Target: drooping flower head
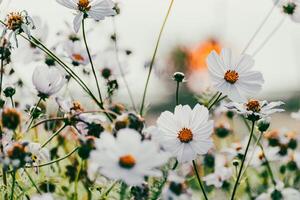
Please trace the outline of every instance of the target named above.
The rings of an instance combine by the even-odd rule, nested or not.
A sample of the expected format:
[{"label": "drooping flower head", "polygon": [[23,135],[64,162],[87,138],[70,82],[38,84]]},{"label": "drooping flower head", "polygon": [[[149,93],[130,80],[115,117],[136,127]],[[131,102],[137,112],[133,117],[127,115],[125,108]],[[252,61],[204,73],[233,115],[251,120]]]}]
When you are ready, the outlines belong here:
[{"label": "drooping flower head", "polygon": [[251,56],[247,55],[242,55],[236,62],[232,58],[232,54],[230,49],[223,49],[220,56],[214,51],[208,56],[207,60],[208,68],[214,88],[225,95],[226,95],[233,101],[239,102],[243,102],[247,101],[247,97],[258,93],[261,89],[264,82],[263,76],[260,72],[251,70],[254,64],[254,61]]},{"label": "drooping flower head", "polygon": [[115,15],[116,11],[114,10],[115,4],[110,0],[56,0],[58,3],[70,9],[77,11],[77,13],[74,19],[73,24],[75,32],[78,32],[83,18],[88,18],[88,17],[92,18],[96,20],[102,20],[106,17]]},{"label": "drooping flower head", "polygon": [[8,40],[13,36],[16,44],[18,47],[17,36],[17,35],[24,32],[29,38],[31,35],[30,30],[35,28],[34,23],[32,19],[25,10],[20,12],[12,12],[8,14],[5,20],[4,29],[2,35],[3,37],[9,31]]},{"label": "drooping flower head", "polygon": [[192,109],[187,105],[179,105],[175,107],[175,112],[173,113],[166,111],[161,114],[157,121],[157,126],[152,132],[153,138],[159,141],[163,148],[170,152],[180,162],[188,162],[196,159],[197,155],[201,155],[206,154],[213,144],[212,140],[210,137],[213,131],[213,121],[208,121],[209,115],[207,108],[198,104]]}]

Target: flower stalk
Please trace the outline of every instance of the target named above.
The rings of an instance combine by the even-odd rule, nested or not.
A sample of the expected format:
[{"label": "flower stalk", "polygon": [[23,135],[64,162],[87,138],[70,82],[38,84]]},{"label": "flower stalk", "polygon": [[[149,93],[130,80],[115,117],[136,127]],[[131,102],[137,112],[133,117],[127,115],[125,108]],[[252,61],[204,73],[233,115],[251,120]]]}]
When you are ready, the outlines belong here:
[{"label": "flower stalk", "polygon": [[197,180],[202,191],[203,195],[205,199],[206,200],[208,200],[208,198],[203,185],[199,174],[195,160],[192,161],[194,170],[197,178]]},{"label": "flower stalk", "polygon": [[161,39],[164,29],[169,17],[174,1],[175,0],[171,0],[170,4],[169,5],[167,13],[165,17],[159,33],[156,43],[155,47],[150,64],[148,73],[145,86],[144,89],[141,105],[140,111],[140,115],[143,116],[144,112],[143,114],[147,92],[148,87],[151,75],[158,50]]},{"label": "flower stalk", "polygon": [[255,121],[252,121],[252,125],[250,134],[246,149],[244,154],[243,157],[239,171],[234,187],[231,197],[231,200],[235,200],[234,199],[239,183],[242,173],[242,169],[243,171],[244,164],[246,160],[247,154],[250,146],[254,131],[255,123]]}]

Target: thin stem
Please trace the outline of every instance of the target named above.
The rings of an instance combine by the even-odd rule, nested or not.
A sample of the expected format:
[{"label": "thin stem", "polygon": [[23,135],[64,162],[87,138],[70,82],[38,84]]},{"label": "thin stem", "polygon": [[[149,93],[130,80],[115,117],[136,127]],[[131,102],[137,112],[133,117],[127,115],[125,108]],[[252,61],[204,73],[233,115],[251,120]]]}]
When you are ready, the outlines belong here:
[{"label": "thin stem", "polygon": [[3,49],[2,48],[1,59],[1,69],[0,70],[1,70],[0,74],[1,72],[0,77],[0,96],[1,98],[2,90],[3,79],[4,69],[4,57],[3,59],[4,53],[4,45],[5,47],[4,43],[2,47]]},{"label": "thin stem", "polygon": [[[266,156],[265,153],[263,145],[259,142],[258,144],[265,157],[264,160],[265,158],[265,163],[269,174],[272,182],[275,187],[276,185],[276,181],[270,165],[269,161]],[[243,120],[245,124],[249,131],[250,131],[250,127],[245,118],[243,118]],[[254,134],[253,137],[256,140],[258,140]]]},{"label": "thin stem", "polygon": [[103,104],[103,102],[102,98],[99,84],[97,76],[94,65],[92,59],[91,55],[87,42],[85,30],[85,22],[84,24],[85,16],[82,20],[82,31],[84,42],[86,49],[88,55],[92,70],[93,74],[96,84],[97,88],[100,101],[101,104]]},{"label": "thin stem", "polygon": [[218,103],[221,97],[222,93],[220,92],[216,99],[215,99],[211,105],[209,105],[208,110],[209,110],[217,103]]},{"label": "thin stem", "polygon": [[271,15],[275,8],[278,2],[274,3],[274,4],[271,9],[267,14],[266,16],[261,23],[258,28],[254,33],[253,35],[246,45],[242,52],[243,55],[246,51],[247,51],[249,47],[252,43],[265,24]]},{"label": "thin stem", "polygon": [[195,160],[192,161],[194,170],[195,171],[198,182],[204,196],[205,200],[208,200],[208,198],[206,194],[205,190],[201,181],[201,179],[197,169],[197,166]]},{"label": "thin stem", "polygon": [[16,180],[16,172],[17,171],[13,170],[12,175],[12,185],[11,189],[10,200],[13,200],[14,198],[14,192],[15,186],[16,182],[15,184]]},{"label": "thin stem", "polygon": [[107,198],[109,194],[115,186],[117,183],[117,181],[116,181],[114,182],[113,182],[109,188],[101,195],[99,199],[102,200],[103,198],[103,200]]},{"label": "thin stem", "polygon": [[120,195],[120,200],[125,200],[127,195],[126,196],[127,190],[127,185],[126,184],[122,182],[121,186]]},{"label": "thin stem", "polygon": [[176,88],[176,105],[179,105],[179,91],[180,83],[181,82],[177,81]]},{"label": "thin stem", "polygon": [[34,120],[34,116],[33,118],[35,112],[36,112],[38,106],[42,100],[42,98],[40,98],[35,106],[33,110],[30,114],[31,114],[30,117],[30,122],[28,126],[27,131],[31,129],[31,126]]},{"label": "thin stem", "polygon": [[248,151],[250,146],[254,131],[255,123],[255,121],[252,121],[252,126],[250,136],[248,142],[243,158],[240,169],[239,168],[239,172],[234,186],[233,192],[231,198],[231,200],[235,200],[234,199],[239,183],[242,172],[243,167],[247,156]]},{"label": "thin stem", "polygon": [[260,45],[254,52],[252,55],[252,57],[256,56],[261,50],[269,41],[272,37],[279,29],[282,25],[285,20],[285,16],[277,25],[272,31]]},{"label": "thin stem", "polygon": [[82,161],[81,161],[79,169],[77,173],[74,185],[75,200],[79,199],[78,198],[78,182],[82,168]]},{"label": "thin stem", "polygon": [[116,36],[114,42],[115,52],[117,64],[118,67],[123,81],[129,96],[132,106],[133,109],[137,112],[136,106],[134,100],[133,95],[130,89],[129,85],[125,76],[125,74],[123,68],[122,68],[119,56],[119,49],[117,41],[118,40],[116,26],[115,19],[114,17],[112,18],[114,34]]},{"label": "thin stem", "polygon": [[242,173],[241,177],[243,177],[243,176],[246,172],[246,171],[250,164],[254,156],[255,152],[255,151],[257,147],[260,142],[261,139],[264,132],[260,132],[260,134],[258,138],[256,138],[255,137],[256,141],[254,145],[253,150],[251,154],[249,159],[248,160],[244,170]]},{"label": "thin stem", "polygon": [[207,103],[207,108],[209,106],[214,99],[218,96],[219,92],[216,92],[210,99]]},{"label": "thin stem", "polygon": [[39,189],[30,175],[27,170],[24,169],[24,170],[30,181],[35,188],[40,195],[41,193],[41,191]]},{"label": "thin stem", "polygon": [[69,157],[78,150],[78,147],[75,148],[68,154],[63,157],[59,158],[55,160],[53,160],[50,162],[42,164],[35,166],[26,166],[26,168],[33,168],[38,167],[38,168],[54,164],[55,163],[57,163]]},{"label": "thin stem", "polygon": [[174,1],[175,0],[171,0],[170,5],[169,5],[167,13],[165,17],[159,33],[156,44],[153,54],[150,64],[148,74],[146,81],[145,87],[144,89],[142,101],[140,110],[140,114],[141,116],[143,115],[144,107],[146,96],[147,91],[150,78],[153,67],[157,53],[160,42],[164,28],[166,24],[172,8]]},{"label": "thin stem", "polygon": [[55,118],[51,118],[43,120],[42,120],[38,122],[33,125],[32,125],[31,129],[36,127],[44,123],[54,121],[62,121],[67,119],[64,117],[57,117]]},{"label": "thin stem", "polygon": [[64,125],[54,133],[52,135],[45,143],[41,145],[41,148],[45,147],[48,143],[62,131],[66,126],[66,124]]},{"label": "thin stem", "polygon": [[15,108],[15,104],[12,96],[10,98],[12,107]]}]

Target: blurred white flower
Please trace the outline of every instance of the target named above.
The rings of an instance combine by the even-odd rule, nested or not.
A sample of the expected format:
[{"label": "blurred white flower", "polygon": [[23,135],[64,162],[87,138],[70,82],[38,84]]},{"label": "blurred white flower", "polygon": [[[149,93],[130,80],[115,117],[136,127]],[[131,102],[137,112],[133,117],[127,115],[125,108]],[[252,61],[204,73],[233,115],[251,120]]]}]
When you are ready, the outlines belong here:
[{"label": "blurred white flower", "polygon": [[35,68],[32,78],[32,81],[39,93],[39,96],[41,96],[44,98],[52,95],[56,93],[63,87],[66,82],[65,76],[64,75],[61,71],[54,67],[50,68],[44,65]]},{"label": "blurred white flower", "polygon": [[215,166],[214,173],[209,174],[204,177],[203,178],[203,182],[204,180],[207,186],[212,185],[216,187],[217,188],[221,188],[223,185],[225,181],[229,180],[232,176],[232,169],[228,167],[225,156],[219,154],[215,156]]},{"label": "blurred white flower", "polygon": [[31,199],[32,200],[54,200],[54,196],[53,198],[52,194],[48,193],[44,193],[46,194],[36,195],[32,196]]},{"label": "blurred white flower", "polygon": [[192,193],[191,189],[189,189],[185,181],[185,178],[183,177],[178,176],[176,173],[172,172],[170,172],[168,176],[168,183],[166,184],[165,185],[162,192],[162,199],[169,200],[185,200],[192,199]]},{"label": "blurred white flower", "polygon": [[162,175],[161,171],[157,168],[168,162],[168,154],[159,150],[159,146],[152,141],[145,140],[141,142],[141,135],[137,131],[130,129],[122,129],[117,134],[116,139],[111,133],[102,133],[101,138],[96,141],[96,150],[91,152],[90,162],[95,172],[95,165],[101,174],[111,179],[124,181],[127,185],[141,185],[144,181],[144,176],[153,176],[157,177]]},{"label": "blurred white flower", "polygon": [[263,76],[260,72],[251,70],[254,64],[254,61],[252,57],[248,55],[241,55],[239,59],[235,62],[232,57],[231,49],[223,49],[220,56],[214,51],[209,55],[207,59],[208,69],[210,74],[213,87],[220,92],[229,97],[232,101],[241,102],[245,102],[249,96],[256,94],[260,91],[264,82]]},{"label": "blurred white flower", "polygon": [[280,160],[281,159],[278,153],[279,153],[280,149],[279,147],[269,147],[264,149],[264,153],[260,148],[256,148],[253,153],[253,157],[252,158],[248,157],[248,159],[251,159],[250,164],[251,166],[255,167],[255,168],[260,166],[265,162],[265,158],[267,158],[267,160],[271,162]]},{"label": "blurred white flower", "polygon": [[299,23],[300,21],[300,1],[298,0],[273,0],[274,4],[276,4],[284,14],[288,15],[293,21]]},{"label": "blurred white flower", "polygon": [[67,55],[71,60],[73,65],[76,66],[80,65],[85,65],[89,63],[89,60],[88,55],[86,51],[82,46],[80,41],[67,41],[64,46],[64,50],[67,54]]},{"label": "blurred white flower", "polygon": [[169,151],[172,155],[176,157],[179,162],[188,162],[196,159],[197,155],[202,155],[207,153],[209,149],[213,146],[211,135],[213,131],[213,120],[208,121],[209,116],[208,109],[201,105],[197,104],[193,110],[187,105],[179,105],[175,107],[174,114],[168,111],[163,112],[160,116],[157,121],[157,128],[152,130],[153,138],[157,140],[161,144],[165,150]]},{"label": "blurred white flower", "polygon": [[265,118],[272,114],[276,113],[277,112],[282,112],[285,110],[276,107],[283,105],[284,103],[280,101],[267,103],[269,102],[265,101],[260,101],[252,99],[253,100],[250,100],[246,103],[240,103],[232,102],[227,104],[226,107],[230,110],[235,111],[236,113],[244,115],[246,117],[250,117],[254,115],[255,117],[260,118]]},{"label": "blurred white flower", "polygon": [[114,9],[113,9],[115,5],[112,0],[56,0],[58,3],[70,9],[72,9],[76,11],[76,15],[74,19],[73,24],[75,32],[78,32],[80,28],[83,19],[88,17],[92,18],[96,20],[102,20],[106,17],[115,15],[116,13]]},{"label": "blurred white flower", "polygon": [[291,116],[293,119],[300,120],[300,110],[299,110],[296,112],[291,113]]},{"label": "blurred white flower", "polygon": [[32,155],[32,160],[37,163],[40,163],[41,161],[46,162],[50,161],[50,153],[48,149],[46,148],[41,148],[41,144],[32,142],[29,142],[27,146],[28,150]]}]

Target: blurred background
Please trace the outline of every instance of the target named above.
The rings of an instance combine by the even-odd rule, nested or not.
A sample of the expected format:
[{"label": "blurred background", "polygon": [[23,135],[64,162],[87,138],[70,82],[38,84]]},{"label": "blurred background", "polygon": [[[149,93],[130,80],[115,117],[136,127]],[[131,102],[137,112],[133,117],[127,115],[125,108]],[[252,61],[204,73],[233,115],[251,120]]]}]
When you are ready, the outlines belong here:
[{"label": "blurred background", "polygon": [[[174,98],[175,84],[172,80],[172,74],[176,71],[182,71],[186,73],[188,81],[185,85],[185,89],[181,96],[181,102],[196,103],[192,93],[199,95],[208,88],[209,82],[206,72],[205,58],[212,49],[219,51],[223,47],[230,47],[237,55],[241,52],[273,5],[273,0],[175,0],[174,6],[164,31],[155,65],[155,72],[151,79],[147,101],[153,112],[172,108],[175,102]],[[151,58],[161,25],[169,4],[169,0],[119,0],[118,3],[122,13],[115,18],[119,47],[129,49],[133,52],[127,65],[128,72],[126,77],[133,92],[136,103],[140,103],[147,73],[147,64]],[[286,110],[295,111],[299,108],[300,82],[299,76],[300,70],[300,25],[286,19],[281,27],[261,51],[255,57],[256,62],[255,69],[263,73],[265,80],[263,91],[257,96],[262,99],[281,100],[286,102]],[[21,10],[27,10],[30,15],[39,15],[49,27],[47,43],[55,43],[58,31],[66,28],[66,22],[71,24],[74,16],[72,11],[60,5],[54,0],[3,0],[1,7],[1,18],[4,18],[8,11]],[[88,39],[95,53],[99,49],[105,49],[109,44],[109,39],[113,32],[112,19],[106,19],[95,26],[92,22],[89,27],[91,33]],[[252,54],[259,45],[274,28],[283,17],[282,13],[277,8],[250,47],[247,53]],[[28,82],[30,82],[31,74],[36,63],[30,63],[26,66],[18,67],[19,73],[28,75]],[[115,98],[125,100],[126,90],[121,90]]]}]

